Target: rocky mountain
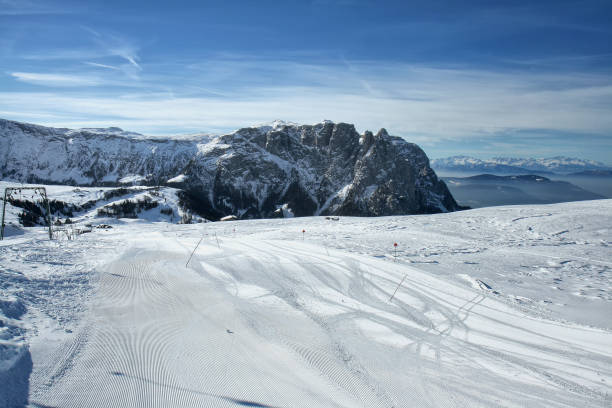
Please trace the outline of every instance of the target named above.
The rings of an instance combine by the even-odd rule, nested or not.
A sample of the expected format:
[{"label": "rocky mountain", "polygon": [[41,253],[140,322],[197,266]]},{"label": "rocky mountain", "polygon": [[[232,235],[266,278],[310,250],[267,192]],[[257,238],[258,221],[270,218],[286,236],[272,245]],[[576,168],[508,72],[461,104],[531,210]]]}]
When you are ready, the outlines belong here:
[{"label": "rocky mountain", "polygon": [[124,184],[166,185],[182,189],[182,198],[199,215],[213,219],[232,214],[242,218],[265,218],[291,213],[297,216],[320,215],[342,215],[373,216],[445,212],[460,209],[447,188],[430,167],[428,158],[418,146],[388,134],[383,128],[376,135],[368,131],[360,135],[351,124],[327,122],[311,125],[297,125],[278,121],[268,125],[241,129],[225,136],[195,135],[187,137],[149,137],[115,128],[74,130],[45,127],[0,119],[0,175],[2,179],[21,182],[94,186],[112,186]]},{"label": "rocky mountain", "polygon": [[439,170],[459,172],[469,172],[507,174],[527,174],[531,173],[546,174],[568,174],[578,172],[597,170],[612,170],[612,168],[600,162],[560,156],[549,158],[525,158],[527,159],[498,157],[484,160],[466,156],[453,156],[451,157],[431,160],[431,165],[434,169]]}]

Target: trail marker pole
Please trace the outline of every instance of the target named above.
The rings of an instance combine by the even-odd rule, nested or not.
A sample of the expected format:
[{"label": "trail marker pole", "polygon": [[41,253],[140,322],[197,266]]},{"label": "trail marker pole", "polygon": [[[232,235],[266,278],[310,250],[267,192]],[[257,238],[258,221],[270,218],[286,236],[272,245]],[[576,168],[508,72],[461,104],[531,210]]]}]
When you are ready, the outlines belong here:
[{"label": "trail marker pole", "polygon": [[400,282],[392,295],[389,300],[390,301],[391,301],[404,281],[406,279],[407,275],[407,273]]},{"label": "trail marker pole", "polygon": [[394,245],[394,262],[396,262],[397,258],[397,250],[398,244],[396,243],[392,244]]},{"label": "trail marker pole", "polygon": [[40,191],[43,198],[43,202],[46,206],[47,213],[45,218],[49,227],[49,239],[52,240],[53,238],[52,229],[51,216],[48,198],[46,192],[46,188],[42,188]]},{"label": "trail marker pole", "polygon": [[302,236],[303,241],[305,238],[305,229],[303,229],[302,232],[303,235]]},{"label": "trail marker pole", "polygon": [[191,254],[186,264],[186,268],[187,267],[195,252],[199,246],[203,238],[202,236],[194,249]]},{"label": "trail marker pole", "polygon": [[5,215],[6,204],[7,200],[7,189],[5,188],[4,194],[3,205],[1,222],[0,231],[0,240],[3,240],[4,236]]}]

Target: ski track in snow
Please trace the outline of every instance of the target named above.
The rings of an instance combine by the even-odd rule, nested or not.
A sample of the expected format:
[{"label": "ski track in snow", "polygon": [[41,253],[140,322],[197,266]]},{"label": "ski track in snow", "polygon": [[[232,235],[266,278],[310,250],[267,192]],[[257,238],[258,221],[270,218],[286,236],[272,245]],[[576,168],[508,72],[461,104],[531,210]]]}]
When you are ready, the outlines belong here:
[{"label": "ski track in snow", "polygon": [[[129,223],[62,242],[41,241],[43,230],[6,240],[0,245],[3,276],[8,276],[1,293],[22,297],[29,307],[23,323],[33,362],[29,398],[31,407],[135,406],[320,407],[473,407],[477,406],[544,407],[609,406],[612,400],[612,332],[605,325],[612,300],[596,290],[610,288],[610,215],[612,200],[555,206],[505,207],[431,216],[366,219],[344,218],[337,222],[319,218],[183,225]],[[186,268],[185,263],[201,236],[204,240]],[[550,289],[549,278],[560,276],[560,289]],[[397,259],[389,249],[394,240],[401,243]],[[590,317],[581,316],[583,310],[597,311]],[[388,299],[405,277],[392,302]],[[600,211],[601,219],[591,220]]]}]

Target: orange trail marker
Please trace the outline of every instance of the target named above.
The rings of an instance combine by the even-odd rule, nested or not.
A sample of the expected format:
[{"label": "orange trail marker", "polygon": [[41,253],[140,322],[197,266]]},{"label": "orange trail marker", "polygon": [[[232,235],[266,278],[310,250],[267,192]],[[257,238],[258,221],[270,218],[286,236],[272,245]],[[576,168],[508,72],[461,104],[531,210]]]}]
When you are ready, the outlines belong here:
[{"label": "orange trail marker", "polygon": [[397,258],[397,250],[398,244],[396,243],[393,244],[394,248],[394,258]]}]

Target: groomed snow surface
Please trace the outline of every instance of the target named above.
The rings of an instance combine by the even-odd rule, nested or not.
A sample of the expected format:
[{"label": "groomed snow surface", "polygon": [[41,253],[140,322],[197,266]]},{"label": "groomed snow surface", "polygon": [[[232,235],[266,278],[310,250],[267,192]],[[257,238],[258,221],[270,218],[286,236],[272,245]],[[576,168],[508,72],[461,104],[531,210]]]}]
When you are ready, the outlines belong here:
[{"label": "groomed snow surface", "polygon": [[[558,205],[499,207],[436,215],[328,220],[322,217],[183,225],[137,220],[114,221],[112,229],[97,229],[74,240],[48,241],[42,228],[29,228],[0,242],[0,406],[63,407],[612,407],[612,199]],[[203,239],[187,266],[187,262],[199,239]]]}]

